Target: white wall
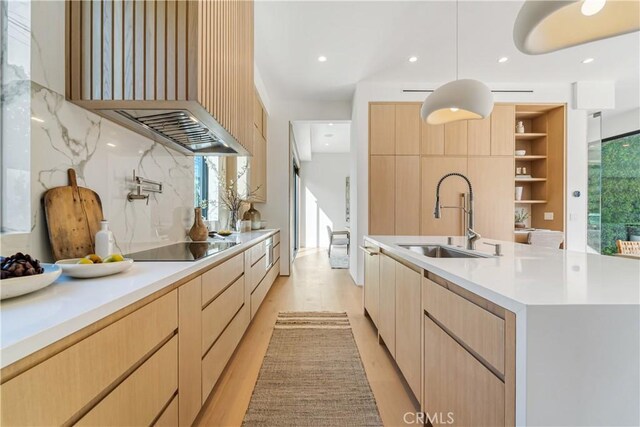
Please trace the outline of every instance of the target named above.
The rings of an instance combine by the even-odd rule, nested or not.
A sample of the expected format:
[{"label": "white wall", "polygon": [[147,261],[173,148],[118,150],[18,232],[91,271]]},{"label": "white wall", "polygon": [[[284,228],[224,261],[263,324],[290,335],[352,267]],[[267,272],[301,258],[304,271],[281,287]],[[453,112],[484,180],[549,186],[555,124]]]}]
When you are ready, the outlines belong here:
[{"label": "white wall", "polygon": [[300,243],[301,247],[328,247],[329,240],[326,225],[331,226],[333,230],[344,229],[346,225],[346,208],[345,181],[350,172],[350,153],[314,153],[311,161],[301,163],[301,206]]},{"label": "white wall", "polygon": [[276,93],[269,93],[270,104],[267,108],[268,116],[267,155],[267,203],[255,205],[261,213],[263,218],[268,221],[268,227],[276,227],[281,229],[281,261],[280,270],[282,275],[288,275],[290,270],[290,233],[290,215],[289,190],[291,173],[289,135],[289,125],[292,120],[351,120],[351,102],[309,102],[291,101],[280,99]]},{"label": "white wall", "polygon": [[[516,90],[531,89],[534,93],[494,93],[495,102],[532,103],[567,103],[567,129],[566,210],[566,226],[567,246],[569,250],[584,251],[586,246],[586,224],[587,208],[586,204],[587,176],[586,111],[572,109],[570,104],[572,97],[572,88],[570,84],[534,84],[488,83],[491,88],[506,90]],[[357,84],[353,102],[351,161],[352,177],[352,190],[357,196],[357,203],[352,203],[352,245],[356,246],[362,244],[363,238],[368,232],[368,103],[375,101],[424,101],[425,93],[403,93],[402,88],[435,88],[440,84],[427,82],[399,83],[370,82],[364,81]],[[364,265],[363,255],[358,251],[351,251],[350,272],[356,283],[362,284],[364,280],[363,273]],[[578,198],[571,196],[576,189],[583,195]]]},{"label": "white wall", "polygon": [[640,108],[636,108],[634,109],[615,114],[615,112],[604,112],[602,119],[602,139],[607,138],[638,130],[640,129]]}]

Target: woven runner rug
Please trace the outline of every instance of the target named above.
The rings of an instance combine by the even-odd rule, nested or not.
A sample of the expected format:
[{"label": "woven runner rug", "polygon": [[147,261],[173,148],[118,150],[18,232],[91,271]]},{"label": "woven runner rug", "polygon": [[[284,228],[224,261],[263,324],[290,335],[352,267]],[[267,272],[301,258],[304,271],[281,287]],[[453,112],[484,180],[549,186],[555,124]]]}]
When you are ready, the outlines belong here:
[{"label": "woven runner rug", "polygon": [[346,313],[320,312],[280,312],[274,330],[243,424],[243,426],[382,426],[377,406],[364,370]]}]

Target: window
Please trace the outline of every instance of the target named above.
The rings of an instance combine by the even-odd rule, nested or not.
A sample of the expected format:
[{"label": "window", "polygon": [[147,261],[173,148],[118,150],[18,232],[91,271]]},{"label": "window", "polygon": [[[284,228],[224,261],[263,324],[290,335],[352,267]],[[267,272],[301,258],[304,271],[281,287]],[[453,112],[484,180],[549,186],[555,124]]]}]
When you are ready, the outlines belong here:
[{"label": "window", "polygon": [[220,157],[194,157],[194,175],[195,179],[194,192],[195,190],[194,198],[196,205],[203,208],[203,217],[209,221],[219,221],[219,173],[222,162]]}]

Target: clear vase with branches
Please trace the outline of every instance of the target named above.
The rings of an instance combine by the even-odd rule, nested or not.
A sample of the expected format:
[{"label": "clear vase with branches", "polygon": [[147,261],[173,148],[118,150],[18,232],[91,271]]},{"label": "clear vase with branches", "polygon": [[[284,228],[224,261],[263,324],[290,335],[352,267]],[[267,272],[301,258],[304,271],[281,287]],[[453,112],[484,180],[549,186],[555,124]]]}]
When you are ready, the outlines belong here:
[{"label": "clear vase with branches", "polygon": [[249,170],[248,164],[243,165],[233,177],[228,178],[225,168],[219,168],[207,160],[207,165],[210,171],[217,175],[218,187],[218,200],[202,200],[200,207],[207,208],[211,206],[224,208],[227,213],[227,225],[226,229],[237,231],[237,223],[241,209],[253,201],[260,187],[250,190],[247,184],[245,192],[241,187],[243,187]]}]

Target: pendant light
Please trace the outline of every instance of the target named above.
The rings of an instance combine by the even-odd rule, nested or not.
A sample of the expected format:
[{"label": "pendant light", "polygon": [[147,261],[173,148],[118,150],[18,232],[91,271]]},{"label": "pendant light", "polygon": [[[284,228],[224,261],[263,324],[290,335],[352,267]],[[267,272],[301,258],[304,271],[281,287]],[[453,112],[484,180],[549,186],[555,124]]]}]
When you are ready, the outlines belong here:
[{"label": "pendant light", "polygon": [[492,112],[494,103],[493,96],[489,88],[483,83],[477,80],[469,79],[458,79],[459,73],[458,8],[458,1],[456,0],[456,80],[452,81],[441,86],[425,99],[421,109],[421,116],[428,124],[437,125],[462,120],[487,118]]},{"label": "pendant light", "polygon": [[534,55],[547,53],[590,42],[620,35],[640,30],[640,2],[636,0],[627,1],[611,0],[584,0],[564,1],[552,0],[548,1],[526,0],[519,12],[514,25],[513,37],[516,47],[523,53]]}]

